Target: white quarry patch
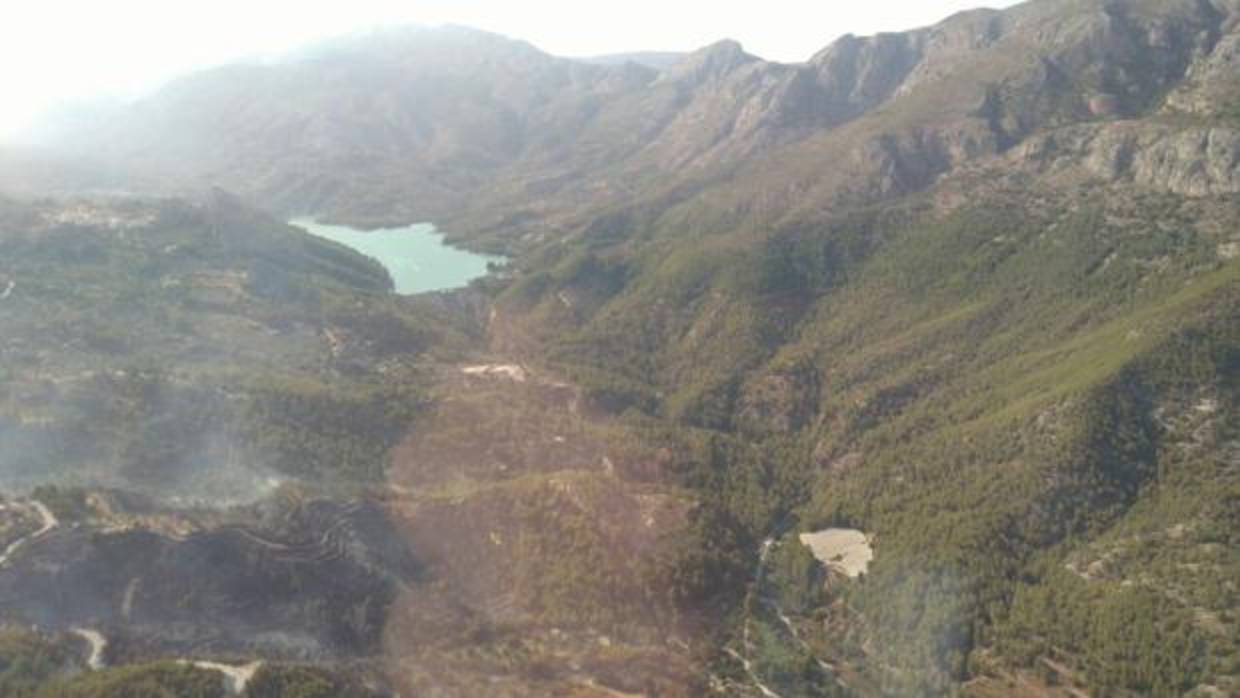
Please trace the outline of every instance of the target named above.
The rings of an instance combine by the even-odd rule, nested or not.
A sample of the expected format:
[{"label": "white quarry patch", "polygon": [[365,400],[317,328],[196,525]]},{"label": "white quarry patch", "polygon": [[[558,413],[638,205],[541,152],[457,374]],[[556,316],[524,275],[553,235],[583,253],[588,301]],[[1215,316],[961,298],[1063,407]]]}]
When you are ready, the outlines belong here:
[{"label": "white quarry patch", "polygon": [[1227,261],[1240,257],[1240,243],[1234,242],[1219,245],[1218,250],[1218,255],[1222,260]]},{"label": "white quarry patch", "polygon": [[519,365],[509,364],[485,364],[487,365],[470,366],[460,369],[465,375],[487,377],[502,377],[507,378],[516,382],[525,382],[527,379],[527,373],[525,369]]},{"label": "white quarry patch", "polygon": [[815,558],[829,568],[837,571],[850,578],[856,578],[867,571],[868,565],[874,558],[874,552],[870,542],[870,537],[861,531],[852,529],[828,529],[818,532],[801,534],[799,538],[802,544],[809,547]]}]

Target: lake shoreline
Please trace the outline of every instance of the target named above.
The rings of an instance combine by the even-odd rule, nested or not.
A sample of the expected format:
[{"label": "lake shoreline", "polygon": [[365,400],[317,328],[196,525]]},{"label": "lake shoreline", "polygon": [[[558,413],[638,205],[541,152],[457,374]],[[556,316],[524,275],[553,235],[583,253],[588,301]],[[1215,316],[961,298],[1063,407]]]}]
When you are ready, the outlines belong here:
[{"label": "lake shoreline", "polygon": [[319,221],[313,217],[298,217],[288,220],[289,225],[303,229],[309,234],[344,245],[379,262],[392,277],[395,294],[408,296],[425,293],[450,291],[466,287],[473,281],[491,274],[492,265],[506,263],[505,257],[477,253],[450,244],[445,234],[428,222],[398,227],[379,227],[367,229]]}]

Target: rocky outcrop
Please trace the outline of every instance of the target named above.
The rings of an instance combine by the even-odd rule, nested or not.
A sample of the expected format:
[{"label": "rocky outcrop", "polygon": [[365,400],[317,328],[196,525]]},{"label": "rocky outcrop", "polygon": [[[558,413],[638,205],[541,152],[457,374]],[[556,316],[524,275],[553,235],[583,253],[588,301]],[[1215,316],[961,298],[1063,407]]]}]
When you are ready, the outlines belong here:
[{"label": "rocky outcrop", "polygon": [[1081,126],[1063,129],[1032,139],[1015,153],[1018,161],[1041,172],[1078,170],[1109,182],[1127,181],[1140,186],[1194,197],[1240,193],[1240,130],[1222,127],[1176,127],[1138,122],[1122,122],[1100,126]]},{"label": "rocky outcrop", "polygon": [[690,83],[695,85],[714,80],[725,78],[738,68],[761,60],[745,52],[741,44],[734,40],[722,40],[693,53],[677,63],[669,69],[666,76],[668,80]]},{"label": "rocky outcrop", "polygon": [[904,84],[909,75],[923,58],[924,42],[918,34],[889,34],[864,39],[849,35],[840,39],[812,59],[810,65],[818,88],[821,92],[820,101],[824,118],[837,123],[853,118],[891,98]]},{"label": "rocky outcrop", "polygon": [[1240,3],[1233,1],[1225,4],[1220,3],[1216,6],[1223,18],[1219,21],[1221,36],[1210,50],[1197,58],[1187,72],[1184,82],[1168,96],[1167,105],[1170,109],[1200,116],[1227,116],[1240,119]]}]

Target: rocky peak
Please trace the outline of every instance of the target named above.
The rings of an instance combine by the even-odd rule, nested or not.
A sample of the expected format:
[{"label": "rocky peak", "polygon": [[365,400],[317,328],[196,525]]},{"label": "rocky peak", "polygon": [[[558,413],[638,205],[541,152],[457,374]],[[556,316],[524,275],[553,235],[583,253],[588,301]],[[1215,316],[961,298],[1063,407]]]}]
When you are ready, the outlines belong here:
[{"label": "rocky peak", "polygon": [[761,60],[747,53],[739,42],[729,39],[717,42],[692,53],[670,69],[668,76],[670,80],[699,84],[726,77],[739,67]]},{"label": "rocky peak", "polygon": [[836,121],[852,117],[874,107],[892,96],[922,59],[922,43],[919,36],[914,34],[884,34],[865,38],[846,35],[812,58],[809,65],[814,72],[828,109]]}]

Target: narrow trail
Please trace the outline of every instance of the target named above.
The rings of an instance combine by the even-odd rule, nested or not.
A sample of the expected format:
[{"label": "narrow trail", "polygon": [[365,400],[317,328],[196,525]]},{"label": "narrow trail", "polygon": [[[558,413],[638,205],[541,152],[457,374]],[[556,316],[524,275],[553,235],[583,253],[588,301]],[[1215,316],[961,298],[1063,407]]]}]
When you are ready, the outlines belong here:
[{"label": "narrow trail", "polygon": [[645,694],[638,694],[625,692],[600,684],[592,677],[577,676],[572,679],[575,683],[589,690],[609,696],[611,698],[645,698]]},{"label": "narrow trail", "polygon": [[242,694],[259,669],[263,666],[264,662],[256,661],[242,665],[232,665],[206,661],[199,661],[184,659],[179,659],[178,664],[190,666],[203,670],[220,672],[226,677],[226,687],[230,695],[238,696]]},{"label": "narrow trail", "polygon": [[752,645],[750,628],[752,615],[749,611],[755,602],[769,608],[779,620],[791,638],[797,643],[798,647],[839,685],[846,686],[839,677],[835,666],[817,656],[813,649],[800,633],[777,599],[765,596],[762,592],[762,586],[765,579],[767,562],[770,554],[777,542],[774,536],[764,539],[759,549],[759,558],[754,574],[754,580],[745,600],[746,614],[742,632],[742,653],[728,647],[725,652],[740,662],[751,681],[766,698],[783,698],[764,683],[754,667],[751,659]]},{"label": "narrow trail", "polygon": [[32,505],[39,513],[43,521],[41,529],[32,535],[34,539],[42,536],[59,526],[59,521],[51,511],[51,510],[42,503],[36,500],[32,500]]},{"label": "narrow trail", "polygon": [[784,611],[779,603],[773,599],[763,599],[764,603],[770,607],[787,631],[794,639],[805,653],[812,658],[820,668],[836,677],[837,684],[844,685],[842,681],[836,675],[837,667],[830,663],[816,656],[813,649],[806,640],[802,637],[789,616]]},{"label": "narrow trail", "polygon": [[735,659],[740,663],[753,684],[762,694],[766,698],[782,698],[782,696],[774,691],[764,684],[753,667],[751,661],[731,648],[727,648],[723,651]]},{"label": "narrow trail", "polygon": [[[752,661],[749,657],[752,647],[750,628],[751,622],[750,615],[747,611],[742,631],[742,647],[743,653],[727,647],[725,652],[739,661],[750,680],[765,698],[781,698],[783,697],[765,684],[754,667]],[[766,561],[775,542],[774,537],[768,537],[760,544],[758,561],[754,574],[754,580],[747,594],[745,601],[745,608],[750,609],[755,597],[760,598],[761,586],[765,576]]]},{"label": "narrow trail", "polygon": [[84,639],[90,645],[90,653],[87,660],[87,665],[90,670],[95,671],[105,668],[103,658],[107,643],[107,639],[99,632],[92,629],[76,627],[70,630],[71,633]]},{"label": "narrow trail", "polygon": [[122,603],[121,609],[122,617],[128,620],[131,616],[135,596],[141,581],[141,577],[135,577],[131,579],[126,588]]},{"label": "narrow trail", "polygon": [[42,503],[36,500],[31,500],[30,506],[36,510],[42,521],[41,526],[38,530],[11,543],[0,556],[0,566],[6,565],[14,555],[26,545],[46,535],[59,526],[60,522],[50,510]]},{"label": "narrow trail", "polygon": [[[178,663],[224,674],[229,695],[240,696],[264,662],[258,661],[238,666],[213,662],[179,659]],[[47,506],[36,500],[31,500],[29,506],[35,510],[41,519],[41,525],[38,530],[11,543],[0,557],[0,565],[7,564],[14,554],[32,542],[45,536],[59,526],[60,522]],[[83,627],[72,627],[69,633],[81,638],[90,646],[85,665],[93,672],[105,668],[104,656],[109,642],[99,630]],[[124,605],[126,616],[132,603],[132,598],[140,579],[134,578],[127,587]],[[242,530],[256,542],[278,548],[280,544],[267,541]],[[323,545],[337,532],[340,522],[323,535]]]}]

